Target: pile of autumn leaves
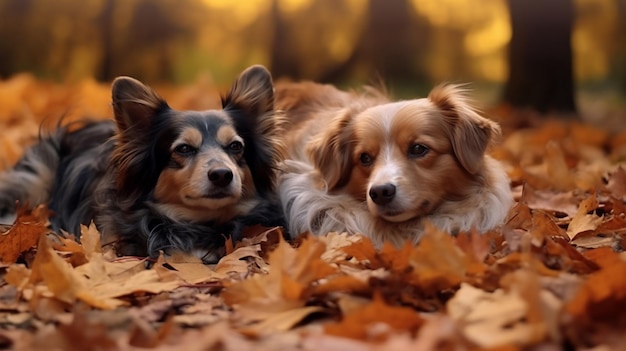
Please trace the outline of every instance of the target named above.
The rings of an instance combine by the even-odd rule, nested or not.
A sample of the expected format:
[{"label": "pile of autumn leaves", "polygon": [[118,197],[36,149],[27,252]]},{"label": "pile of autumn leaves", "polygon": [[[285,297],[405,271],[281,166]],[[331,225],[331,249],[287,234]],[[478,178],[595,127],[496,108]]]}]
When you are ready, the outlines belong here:
[{"label": "pile of autumn leaves", "polygon": [[502,144],[491,152],[506,164],[518,202],[503,228],[486,234],[463,233],[456,238],[429,226],[420,245],[375,249],[368,239],[334,232],[322,237],[303,237],[292,243],[284,242],[279,228],[251,228],[241,243],[227,242],[227,255],[215,265],[204,265],[190,256],[160,257],[149,265],[143,257],[115,257],[108,247],[100,248],[99,235],[94,226],[82,228],[80,245],[70,236],[57,236],[47,230],[49,211],[44,207],[21,211],[15,223],[0,230],[0,253],[4,283],[0,287],[0,348],[17,349],[78,350],[90,349],[227,350],[265,349],[288,350],[517,349],[536,346],[588,348],[599,346],[616,347],[626,340],[626,256],[621,252],[626,242],[626,171],[618,165],[626,153],[626,138],[580,124],[548,122],[535,127],[508,132]]}]

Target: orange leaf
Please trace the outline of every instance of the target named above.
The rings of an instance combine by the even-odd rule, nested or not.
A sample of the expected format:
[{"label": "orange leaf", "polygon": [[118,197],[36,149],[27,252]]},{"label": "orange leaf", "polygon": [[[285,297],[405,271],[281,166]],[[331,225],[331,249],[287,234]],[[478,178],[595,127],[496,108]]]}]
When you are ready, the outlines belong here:
[{"label": "orange leaf", "polygon": [[411,253],[411,265],[413,269],[411,277],[415,284],[426,290],[440,290],[454,287],[465,280],[469,259],[455,243],[454,239],[450,235],[427,223],[425,227],[425,231],[420,243]]},{"label": "orange leaf", "polygon": [[245,280],[228,285],[222,293],[225,303],[232,306],[248,321],[262,321],[275,316],[286,311],[300,308],[304,306],[312,292],[312,283],[333,273],[337,270],[323,261],[320,257],[325,250],[325,244],[315,237],[310,236],[305,238],[299,248],[293,248],[281,238],[278,247],[269,254],[269,271],[268,275],[256,274]]},{"label": "orange leaf", "polygon": [[388,336],[390,330],[386,330],[381,334],[376,332],[374,326],[380,323],[386,325],[389,329],[396,331],[405,331],[415,335],[424,322],[417,312],[410,308],[404,307],[391,306],[385,303],[381,296],[376,294],[371,303],[358,310],[344,316],[340,322],[330,323],[324,326],[325,332],[332,335],[364,340],[377,341],[384,341]]},{"label": "orange leaf", "polygon": [[[604,323],[611,324],[615,322],[623,321],[623,317],[626,313],[626,262],[614,257],[608,257],[604,259],[614,263],[604,266],[598,271],[590,275],[573,298],[566,305],[565,310],[579,323],[590,326],[599,323]],[[604,251],[607,256],[617,256],[617,254],[612,252]]]},{"label": "orange leaf", "polygon": [[598,201],[595,194],[592,194],[580,203],[579,207],[577,212],[568,226],[567,231],[568,236],[573,240],[580,233],[587,231],[596,229],[603,221],[603,217],[588,213],[598,208]]},{"label": "orange leaf", "polygon": [[56,254],[50,245],[46,236],[41,235],[39,242],[37,254],[33,263],[31,278],[31,283],[35,283],[42,279],[44,283],[57,299],[67,303],[72,303],[76,300],[78,292],[84,289],[86,280],[76,273],[69,264]]},{"label": "orange leaf", "polygon": [[546,155],[545,163],[547,168],[547,176],[552,182],[553,187],[559,190],[570,190],[576,188],[576,185],[573,172],[571,172],[566,162],[564,154],[558,143],[554,141],[549,141],[545,149]]},{"label": "orange leaf", "polygon": [[0,260],[4,263],[14,263],[24,251],[28,250],[36,244],[42,234],[49,232],[47,226],[50,213],[45,205],[41,205],[30,211],[25,207],[19,208],[17,212],[17,218],[14,225],[6,232],[0,235]]}]

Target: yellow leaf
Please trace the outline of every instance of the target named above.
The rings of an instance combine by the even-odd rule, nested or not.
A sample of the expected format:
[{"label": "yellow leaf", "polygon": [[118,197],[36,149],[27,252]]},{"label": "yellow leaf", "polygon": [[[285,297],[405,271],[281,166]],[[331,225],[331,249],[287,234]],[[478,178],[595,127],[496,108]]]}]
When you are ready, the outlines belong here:
[{"label": "yellow leaf", "polygon": [[35,283],[41,279],[55,297],[64,302],[68,303],[72,303],[76,300],[78,292],[84,289],[86,285],[86,279],[74,271],[70,265],[53,251],[46,237],[42,235],[39,241],[38,250],[37,254],[33,263],[31,278],[31,283]]},{"label": "yellow leaf", "polygon": [[595,193],[581,202],[576,213],[569,224],[567,230],[567,234],[571,240],[575,239],[578,234],[587,231],[596,229],[603,221],[603,216],[598,216],[594,214],[587,214],[590,212],[598,208],[598,202]]},{"label": "yellow leaf", "polygon": [[292,328],[308,316],[314,313],[323,311],[324,309],[318,306],[309,306],[286,310],[272,315],[260,322],[249,327],[243,329],[242,332],[248,334],[264,334],[287,331]]},{"label": "yellow leaf", "polygon": [[532,324],[524,322],[529,312],[529,305],[520,295],[499,289],[493,292],[487,292],[464,283],[447,305],[447,312],[456,323],[461,326],[463,335],[471,341],[481,347],[495,347],[510,344],[530,344],[540,341],[545,334],[545,330],[542,325]]},{"label": "yellow leaf", "polygon": [[101,239],[100,233],[92,221],[89,226],[81,225],[81,232],[80,241],[85,251],[87,257],[90,258],[95,254],[102,254]]}]

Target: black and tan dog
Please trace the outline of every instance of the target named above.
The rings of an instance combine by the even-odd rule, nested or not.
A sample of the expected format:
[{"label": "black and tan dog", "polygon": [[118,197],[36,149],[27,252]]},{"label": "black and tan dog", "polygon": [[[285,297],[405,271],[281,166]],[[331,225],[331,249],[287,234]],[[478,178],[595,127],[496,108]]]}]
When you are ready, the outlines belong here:
[{"label": "black and tan dog", "polygon": [[45,202],[57,214],[50,219],[54,228],[79,234],[80,224],[88,224],[93,220],[103,235],[103,243],[115,242],[118,255],[156,256],[161,250],[167,253],[180,251],[201,257],[205,262],[213,262],[223,254],[224,236],[232,236],[236,240],[245,226],[256,224],[271,226],[282,224],[281,211],[274,196],[276,163],[282,158],[282,148],[278,135],[280,131],[280,117],[275,114],[273,84],[269,72],[261,66],[253,66],[244,71],[234,83],[229,93],[222,98],[223,110],[195,111],[176,111],[151,89],[135,79],[124,77],[117,78],[111,87],[115,121],[86,122],[79,126],[69,125],[60,128],[30,148],[13,168],[0,175],[0,212],[9,213],[14,211],[16,202],[33,205]]}]

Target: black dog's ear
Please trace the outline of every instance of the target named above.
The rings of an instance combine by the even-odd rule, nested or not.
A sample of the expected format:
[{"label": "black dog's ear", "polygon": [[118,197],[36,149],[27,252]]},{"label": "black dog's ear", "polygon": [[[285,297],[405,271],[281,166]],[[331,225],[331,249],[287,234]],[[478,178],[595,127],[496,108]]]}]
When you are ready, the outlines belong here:
[{"label": "black dog's ear", "polygon": [[251,117],[256,117],[273,111],[274,107],[274,88],[271,75],[267,69],[260,65],[253,65],[242,72],[233,84],[228,94],[222,98],[222,106],[224,110],[232,111],[234,110],[242,112]]},{"label": "black dog's ear", "polygon": [[168,107],[167,102],[149,87],[134,78],[121,76],[115,79],[112,85],[112,102],[114,110],[114,116],[120,131],[124,131],[130,128],[144,129],[149,127],[152,117],[158,112]]},{"label": "black dog's ear", "polygon": [[243,137],[245,142],[244,157],[247,164],[254,176],[253,178],[256,190],[261,194],[269,194],[273,192],[276,174],[275,170],[277,162],[282,158],[282,142],[280,138],[282,131],[282,115],[274,112],[274,87],[270,73],[264,66],[254,65],[242,72],[233,84],[228,94],[222,97],[222,105],[224,110],[233,120],[238,134]]}]

